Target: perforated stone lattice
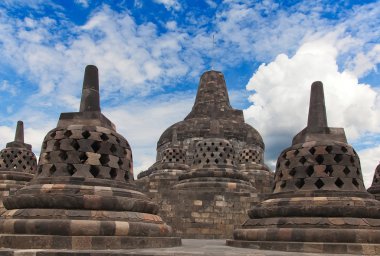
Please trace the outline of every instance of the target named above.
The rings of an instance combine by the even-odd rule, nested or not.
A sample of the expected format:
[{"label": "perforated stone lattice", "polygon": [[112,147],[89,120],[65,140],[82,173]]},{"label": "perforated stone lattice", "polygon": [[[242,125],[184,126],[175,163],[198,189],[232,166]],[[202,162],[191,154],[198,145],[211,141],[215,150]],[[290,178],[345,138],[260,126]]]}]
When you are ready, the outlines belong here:
[{"label": "perforated stone lattice", "polygon": [[289,150],[283,152],[278,159],[277,164],[275,178],[274,193],[298,190],[342,190],[365,191],[361,171],[359,158],[353,148],[346,144],[341,143],[335,144],[308,146],[293,147]]},{"label": "perforated stone lattice", "polygon": [[243,149],[239,154],[239,164],[255,163],[259,164],[263,163],[263,154],[262,150],[258,149],[249,148],[247,149]]},{"label": "perforated stone lattice", "polygon": [[186,161],[185,154],[185,153],[182,148],[168,148],[164,150],[162,154],[162,163],[176,163],[185,164],[185,159]]},{"label": "perforated stone lattice", "polygon": [[380,185],[380,165],[378,165],[375,171],[374,177],[373,179],[372,186],[379,185]]},{"label": "perforated stone lattice", "polygon": [[194,168],[201,168],[204,166],[216,165],[233,166],[235,165],[235,151],[232,145],[227,140],[217,139],[206,139],[197,143],[195,147],[195,151],[194,158],[192,166]]},{"label": "perforated stone lattice", "polygon": [[0,169],[6,169],[8,170],[24,172],[33,174],[36,172],[37,166],[37,161],[35,155],[29,150],[21,148],[6,148],[0,151]]},{"label": "perforated stone lattice", "polygon": [[88,126],[84,127],[76,125],[77,126],[70,126],[66,129],[55,129],[49,132],[45,138],[43,143],[38,170],[38,177],[65,176],[95,178],[117,180],[127,180],[132,179],[133,175],[131,148],[128,143],[123,137],[112,131],[103,127]]},{"label": "perforated stone lattice", "polygon": [[380,200],[380,164],[376,167],[375,171],[371,186],[369,187],[367,191],[372,194],[374,194],[376,199]]}]

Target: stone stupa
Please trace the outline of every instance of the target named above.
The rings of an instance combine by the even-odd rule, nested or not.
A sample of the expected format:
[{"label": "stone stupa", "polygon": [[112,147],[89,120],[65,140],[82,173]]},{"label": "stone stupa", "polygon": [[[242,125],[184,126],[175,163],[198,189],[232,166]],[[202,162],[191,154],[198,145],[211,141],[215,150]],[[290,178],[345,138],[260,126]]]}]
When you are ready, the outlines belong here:
[{"label": "stone stupa", "polygon": [[35,156],[32,150],[32,145],[24,143],[24,129],[22,121],[18,121],[16,129],[15,138],[13,142],[7,143],[5,148],[0,152],[0,200],[0,214],[5,211],[5,210],[2,204],[2,200],[5,196],[9,196],[19,189],[26,185],[33,177],[37,169],[37,161]]},{"label": "stone stupa", "polygon": [[230,103],[226,84],[223,73],[212,70],[206,72],[201,76],[195,101],[192,110],[183,120],[172,125],[164,131],[158,141],[156,162],[147,171],[140,173],[136,182],[157,202],[162,204],[160,215],[184,238],[221,238],[232,237],[233,228],[244,220],[248,209],[267,193],[271,191],[273,174],[264,163],[264,144],[261,136],[257,130],[244,121],[243,110],[233,109]]},{"label": "stone stupa", "polygon": [[377,200],[380,200],[380,164],[376,167],[373,179],[371,186],[367,189],[368,192],[374,195]]},{"label": "stone stupa", "polygon": [[331,253],[380,254],[380,202],[376,200],[365,190],[359,158],[355,151],[347,142],[343,128],[328,128],[322,82],[313,82],[311,90],[308,126],[293,138],[292,146],[284,150],[280,155],[277,162],[273,192],[269,198],[253,208],[249,213],[249,219],[239,228],[234,231],[234,240],[227,240],[227,244],[233,246],[302,252]]},{"label": "stone stupa", "polygon": [[101,113],[100,107],[98,73],[96,66],[86,66],[84,78],[80,112],[61,113],[57,126],[47,134],[43,142],[36,177],[26,186],[4,200],[4,206],[8,209],[0,220],[0,247],[20,249],[38,249],[95,250],[177,246],[181,244],[180,238],[172,236],[172,229],[157,214],[158,206],[133,186],[132,152],[127,140],[116,131],[114,124]]},{"label": "stone stupa", "polygon": [[196,144],[204,139],[210,140],[215,139],[226,140],[217,143],[229,143],[233,153],[229,152],[221,157],[222,162],[214,163],[222,165],[226,157],[231,157],[230,164],[234,165],[236,170],[244,174],[249,178],[252,185],[260,192],[266,193],[270,192],[272,175],[268,168],[264,163],[264,143],[261,136],[257,130],[244,121],[243,111],[232,108],[229,99],[226,83],[223,74],[217,71],[212,70],[206,72],[201,76],[197,93],[194,105],[191,111],[184,120],[174,124],[164,131],[157,143],[157,156],[156,163],[151,166],[148,170],[139,174],[140,179],[149,175],[162,172],[168,168],[163,168],[164,157],[168,150],[174,147],[180,154],[182,158],[178,158],[184,165],[178,166],[179,161],[176,161],[178,168],[182,172],[177,172],[178,175],[189,170],[189,167],[198,164],[193,161],[201,161],[203,157],[206,162],[208,157],[210,161],[215,161],[214,157],[219,157],[220,153],[214,155],[210,149],[207,157],[203,156],[205,152],[197,152],[201,149]]}]

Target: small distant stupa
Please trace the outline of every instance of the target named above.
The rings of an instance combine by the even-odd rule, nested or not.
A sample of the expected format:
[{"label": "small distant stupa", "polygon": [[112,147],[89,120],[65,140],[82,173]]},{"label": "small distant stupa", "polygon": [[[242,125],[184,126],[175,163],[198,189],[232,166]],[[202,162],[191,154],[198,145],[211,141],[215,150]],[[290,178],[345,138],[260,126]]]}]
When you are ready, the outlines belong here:
[{"label": "small distant stupa", "polygon": [[15,138],[13,142],[7,143],[5,149],[1,150],[0,155],[0,198],[1,202],[0,207],[0,214],[5,210],[2,204],[2,199],[6,196],[8,196],[24,186],[28,182],[32,179],[36,171],[37,167],[37,161],[35,156],[32,150],[32,145],[24,143],[24,127],[22,121],[18,121],[16,129]]},{"label": "small distant stupa", "polygon": [[379,165],[376,167],[372,183],[370,187],[367,191],[372,194],[374,195],[377,200],[380,200],[380,162]]}]

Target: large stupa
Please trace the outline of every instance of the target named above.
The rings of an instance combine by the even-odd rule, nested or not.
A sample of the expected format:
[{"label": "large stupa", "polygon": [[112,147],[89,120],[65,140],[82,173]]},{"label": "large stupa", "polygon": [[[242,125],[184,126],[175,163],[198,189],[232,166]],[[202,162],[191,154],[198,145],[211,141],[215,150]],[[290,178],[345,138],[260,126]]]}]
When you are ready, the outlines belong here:
[{"label": "large stupa", "polygon": [[138,183],[158,202],[163,202],[161,215],[182,237],[195,238],[218,238],[231,237],[233,229],[242,219],[251,205],[259,200],[258,198],[271,191],[271,183],[273,175],[264,163],[264,144],[261,136],[257,130],[245,122],[242,110],[232,108],[229,99],[226,83],[222,73],[214,70],[206,72],[201,76],[194,105],[191,111],[183,120],[172,125],[164,131],[157,143],[157,154],[156,161],[147,171],[140,173]]},{"label": "large stupa", "polygon": [[61,113],[57,126],[47,134],[43,142],[36,176],[30,183],[15,194],[4,199],[4,206],[8,209],[0,218],[0,247],[20,249],[46,249],[85,250],[116,249],[177,246],[181,244],[180,238],[172,236],[172,229],[157,215],[158,205],[153,202],[133,185],[132,152],[127,140],[117,132],[113,123],[101,113],[100,107],[98,69],[91,65],[86,67],[84,78],[80,112]]},{"label": "large stupa", "polygon": [[372,195],[367,192],[364,186],[359,158],[355,150],[347,143],[344,128],[328,128],[322,82],[314,82],[311,89],[310,106],[307,127],[293,138],[292,146],[284,150],[280,155],[277,162],[273,192],[269,198],[253,208],[249,213],[249,219],[239,228],[234,231],[234,240],[228,240],[227,245],[265,249],[305,252],[328,253],[380,254],[380,202],[374,199]]}]

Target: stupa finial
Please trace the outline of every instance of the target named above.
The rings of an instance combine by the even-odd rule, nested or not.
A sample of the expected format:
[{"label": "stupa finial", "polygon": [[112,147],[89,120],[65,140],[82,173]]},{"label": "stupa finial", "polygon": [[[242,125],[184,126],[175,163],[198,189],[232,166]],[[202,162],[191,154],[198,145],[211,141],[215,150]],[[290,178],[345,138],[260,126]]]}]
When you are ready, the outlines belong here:
[{"label": "stupa finial", "polygon": [[328,127],[327,123],[327,119],[325,103],[324,95],[323,86],[322,82],[318,81],[312,83],[311,89],[309,110],[308,121],[307,127],[311,128],[322,127]]},{"label": "stupa finial", "polygon": [[87,65],[85,71],[83,85],[81,101],[80,106],[80,112],[91,111],[100,111],[99,85],[98,70],[96,66],[92,65]]},{"label": "stupa finial", "polygon": [[15,137],[15,142],[25,143],[24,142],[24,126],[22,121],[18,121],[17,123]]},{"label": "stupa finial", "polygon": [[312,82],[309,109],[308,120],[307,127],[297,134],[293,139],[292,144],[294,145],[299,143],[303,143],[307,141],[320,141],[324,140],[339,141],[347,144],[347,141],[344,130],[343,128],[336,128],[328,127],[324,95],[323,87],[323,83],[319,81]]},{"label": "stupa finial", "polygon": [[61,113],[58,123],[57,127],[66,127],[74,124],[79,125],[93,125],[106,127],[115,130],[115,125],[106,117],[101,113],[100,102],[99,87],[99,83],[98,70],[96,66],[92,65],[88,65],[85,69],[82,93],[80,107],[79,112]]},{"label": "stupa finial", "polygon": [[211,70],[204,73],[201,76],[195,101],[194,105],[191,111],[185,119],[185,120],[193,118],[214,118],[218,119],[225,118],[231,119],[232,118],[244,122],[243,114],[241,110],[236,110],[231,107],[225,80],[223,74],[218,71]]}]

